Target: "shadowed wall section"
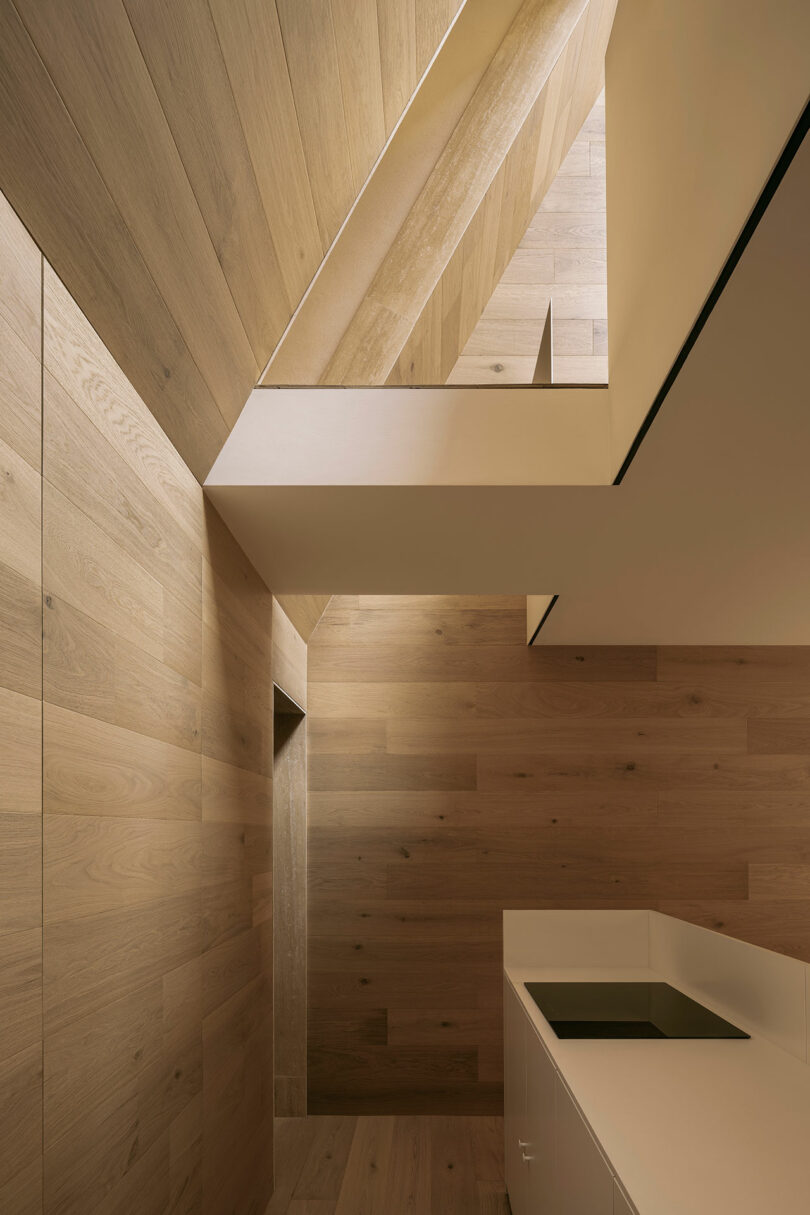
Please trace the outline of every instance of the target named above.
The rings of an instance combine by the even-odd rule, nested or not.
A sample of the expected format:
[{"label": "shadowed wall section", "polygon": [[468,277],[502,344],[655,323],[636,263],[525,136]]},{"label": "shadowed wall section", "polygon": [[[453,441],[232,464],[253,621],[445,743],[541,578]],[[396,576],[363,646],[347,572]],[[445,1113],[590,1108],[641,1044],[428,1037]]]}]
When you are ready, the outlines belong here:
[{"label": "shadowed wall section", "polygon": [[810,961],[810,647],[526,647],[523,597],[334,597],[309,649],[309,1112],[498,1112],[501,1102],[501,911],[508,907],[651,907]]},{"label": "shadowed wall section", "polygon": [[0,492],[0,1024],[0,1209],[19,1215],[166,1215],[262,1215],[272,1185],[272,768],[271,597],[158,425],[5,203],[0,200],[0,453],[5,474]]}]

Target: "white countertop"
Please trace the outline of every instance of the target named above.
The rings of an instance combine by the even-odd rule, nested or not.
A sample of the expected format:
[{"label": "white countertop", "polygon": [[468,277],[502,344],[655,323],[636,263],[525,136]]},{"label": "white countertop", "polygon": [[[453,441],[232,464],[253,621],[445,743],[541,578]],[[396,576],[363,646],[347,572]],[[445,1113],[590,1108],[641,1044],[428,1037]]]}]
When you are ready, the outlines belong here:
[{"label": "white countertop", "polygon": [[810,1066],[756,1034],[747,1040],[559,1040],[523,986],[527,981],[671,981],[649,968],[530,968],[507,966],[506,974],[610,1163],[641,1215],[807,1215],[810,1210]]}]

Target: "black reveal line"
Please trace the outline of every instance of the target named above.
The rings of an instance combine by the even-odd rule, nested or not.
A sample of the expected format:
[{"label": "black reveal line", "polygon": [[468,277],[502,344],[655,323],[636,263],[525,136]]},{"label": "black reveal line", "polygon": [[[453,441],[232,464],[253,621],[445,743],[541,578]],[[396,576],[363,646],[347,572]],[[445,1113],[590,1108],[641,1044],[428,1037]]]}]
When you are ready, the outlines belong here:
[{"label": "black reveal line", "polygon": [[[730,279],[737,265],[810,128],[810,100],[805,106],[786,144],[716,280],[702,308],[648,412],[612,484],[617,487],[623,480],[695,343]],[[533,644],[559,597],[554,594],[529,643]]]},{"label": "black reveal line", "polygon": [[744,251],[751,239],[786,172],[803,141],[810,126],[810,102],[808,102],[752,210],[716,281],[643,422],[612,485],[620,485],[695,343],[725,288]]}]

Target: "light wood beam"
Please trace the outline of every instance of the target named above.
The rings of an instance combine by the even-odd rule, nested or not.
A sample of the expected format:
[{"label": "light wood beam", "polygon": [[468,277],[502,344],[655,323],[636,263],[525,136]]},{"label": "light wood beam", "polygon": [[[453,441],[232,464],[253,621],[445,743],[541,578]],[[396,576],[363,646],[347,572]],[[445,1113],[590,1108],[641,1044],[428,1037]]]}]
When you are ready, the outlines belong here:
[{"label": "light wood beam", "polygon": [[[501,192],[495,258],[476,273],[470,319],[477,317],[599,91],[604,53],[614,8],[613,0],[525,0],[397,235],[320,379],[322,383],[369,384],[410,381],[407,361],[403,370],[401,354],[427,311],[433,356],[427,362],[441,368],[441,317],[447,310],[433,297],[451,260],[461,252],[469,261],[489,230],[486,201],[490,191]],[[492,245],[480,244],[487,260]],[[425,344],[425,332],[416,339]]]},{"label": "light wood beam", "polygon": [[[264,384],[312,384],[320,382],[341,339],[368,292],[373,281],[478,86],[520,6],[521,0],[504,0],[496,6],[485,0],[467,0],[425,75],[291,323],[270,360],[262,378]],[[404,58],[397,61],[396,94],[399,98],[408,86],[411,39],[419,43],[415,70],[422,68],[435,49],[439,20],[429,21],[431,3],[420,0],[417,22],[413,0],[380,0],[378,25],[387,80],[391,78],[394,54],[390,45],[395,26],[403,34]],[[387,123],[393,124],[391,94],[384,90]],[[434,30],[430,40],[425,36],[424,25]]]},{"label": "light wood beam", "polygon": [[[600,91],[604,68],[604,56],[615,8],[615,0],[590,0],[551,70],[477,208],[459,237],[446,265],[439,268],[429,296],[414,319],[385,381],[390,384],[443,383],[458,358]],[[441,325],[442,360],[436,358],[438,314],[454,318],[452,328]],[[402,312],[401,301],[394,302],[394,311]],[[376,369],[381,373],[387,363],[381,362]],[[474,140],[467,154],[474,155]],[[468,194],[468,204],[474,201],[474,194]]]}]

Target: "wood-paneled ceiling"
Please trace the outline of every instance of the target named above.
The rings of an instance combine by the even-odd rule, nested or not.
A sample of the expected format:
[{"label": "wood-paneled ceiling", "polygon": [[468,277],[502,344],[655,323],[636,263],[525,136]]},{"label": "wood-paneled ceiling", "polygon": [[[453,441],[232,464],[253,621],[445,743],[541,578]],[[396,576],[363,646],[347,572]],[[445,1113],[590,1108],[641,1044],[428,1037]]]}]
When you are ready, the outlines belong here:
[{"label": "wood-paneled ceiling", "polygon": [[202,480],[453,18],[462,0],[116,0],[5,0],[0,6],[0,187],[193,471]]}]

